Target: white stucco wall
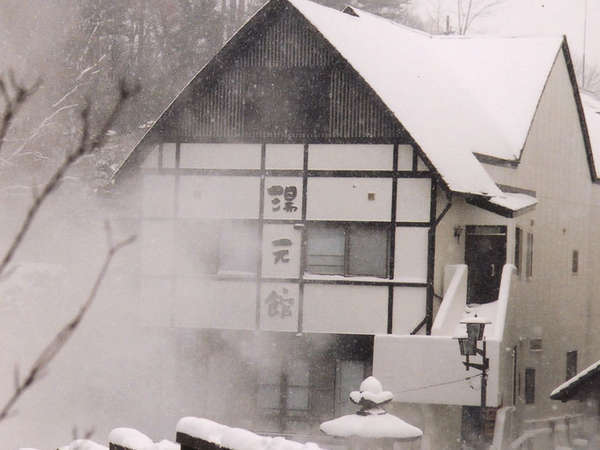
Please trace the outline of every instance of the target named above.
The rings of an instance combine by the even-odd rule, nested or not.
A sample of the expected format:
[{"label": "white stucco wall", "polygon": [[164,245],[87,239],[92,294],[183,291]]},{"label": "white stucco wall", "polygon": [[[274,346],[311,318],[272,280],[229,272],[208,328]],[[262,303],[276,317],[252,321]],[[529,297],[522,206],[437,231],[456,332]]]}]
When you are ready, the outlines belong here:
[{"label": "white stucco wall", "polygon": [[182,143],[180,146],[180,168],[186,168],[209,169],[259,169],[261,157],[261,144],[224,144]]},{"label": "white stucco wall", "polygon": [[303,331],[310,332],[346,333],[365,334],[385,333],[387,328],[388,287],[339,285],[327,285],[309,284],[304,287],[304,308]]},{"label": "white stucco wall", "polygon": [[300,144],[266,144],[266,154],[265,165],[266,169],[294,169],[299,170],[303,168],[303,163],[304,145]]},{"label": "white stucco wall", "polygon": [[257,218],[259,210],[259,193],[260,179],[256,177],[232,176],[207,176],[185,175],[179,178],[178,216],[186,218]]},{"label": "white stucco wall", "polygon": [[309,146],[308,163],[308,170],[391,170],[393,165],[393,145],[381,145],[357,144],[353,145],[343,144],[314,144]]},{"label": "white stucco wall", "polygon": [[[322,178],[312,178],[308,179],[307,200],[307,219],[312,220],[344,220],[367,221],[391,221],[391,206],[392,180],[388,178],[334,178],[324,177]],[[375,195],[374,201],[368,198],[369,192]]]}]

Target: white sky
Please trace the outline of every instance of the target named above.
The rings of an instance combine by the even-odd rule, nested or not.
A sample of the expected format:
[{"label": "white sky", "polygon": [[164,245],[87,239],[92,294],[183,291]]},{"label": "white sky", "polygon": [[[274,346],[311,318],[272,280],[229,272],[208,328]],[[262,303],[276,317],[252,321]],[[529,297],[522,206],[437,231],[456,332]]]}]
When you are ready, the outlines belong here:
[{"label": "white sky", "polygon": [[[566,34],[571,52],[574,57],[581,57],[583,46],[584,15],[586,0],[506,0],[501,5],[496,7],[485,16],[473,23],[471,34],[532,35],[547,35]],[[586,59],[600,66],[600,0],[587,0],[587,32]],[[435,11],[438,2],[449,11],[455,11],[457,0],[413,0],[413,4],[422,15],[427,15],[427,11]],[[489,0],[474,0],[478,2]],[[463,0],[464,5],[468,0]]]}]

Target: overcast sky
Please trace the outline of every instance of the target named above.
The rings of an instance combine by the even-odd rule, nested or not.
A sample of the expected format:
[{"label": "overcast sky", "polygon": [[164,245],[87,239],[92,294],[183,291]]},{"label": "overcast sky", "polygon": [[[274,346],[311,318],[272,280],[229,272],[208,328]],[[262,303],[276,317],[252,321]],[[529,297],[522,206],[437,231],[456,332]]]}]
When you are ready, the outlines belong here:
[{"label": "overcast sky", "polygon": [[[471,34],[477,33],[511,35],[547,35],[566,34],[572,54],[578,57],[582,54],[586,0],[506,0],[503,4],[489,11],[488,15],[479,19],[473,23]],[[600,66],[600,0],[587,0],[587,28],[586,59]],[[427,10],[432,11],[438,0],[413,0],[413,4],[418,7],[421,14],[427,14]],[[439,0],[447,8],[456,8],[456,0]]]}]

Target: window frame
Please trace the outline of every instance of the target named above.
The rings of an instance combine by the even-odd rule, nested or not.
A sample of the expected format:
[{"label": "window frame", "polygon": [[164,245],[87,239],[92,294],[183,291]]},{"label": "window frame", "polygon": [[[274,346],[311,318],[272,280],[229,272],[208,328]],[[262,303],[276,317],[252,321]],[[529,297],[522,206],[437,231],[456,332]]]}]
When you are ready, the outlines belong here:
[{"label": "window frame", "polygon": [[525,381],[524,379],[525,387],[524,391],[525,399],[525,404],[535,404],[536,370],[537,369],[529,367],[525,369]]},{"label": "window frame", "polygon": [[566,352],[566,376],[565,380],[569,380],[578,374],[577,369],[578,351],[576,350]]},{"label": "window frame", "polygon": [[571,271],[572,275],[577,275],[579,272],[579,251],[575,249],[572,252],[571,267]]},{"label": "window frame", "polygon": [[514,264],[516,268],[516,275],[520,277],[522,273],[522,256],[523,238],[522,240],[523,234],[523,229],[516,225],[515,232],[515,236],[514,259]]},{"label": "window frame", "polygon": [[525,271],[526,279],[530,280],[533,276],[533,256],[534,236],[532,232],[527,232],[527,244],[526,255]]},{"label": "window frame", "polygon": [[[308,274],[319,275],[328,275],[350,277],[370,276],[385,279],[389,278],[390,272],[391,237],[392,229],[390,224],[356,222],[332,223],[322,223],[319,222],[307,224],[306,237],[307,245],[306,259],[304,267],[304,272]],[[308,252],[311,231],[317,228],[339,230],[343,233],[344,240],[343,263],[343,270],[336,273],[326,273],[311,270],[312,267],[319,265],[309,263],[310,254]],[[351,269],[352,248],[351,243],[353,231],[365,228],[369,229],[373,232],[382,232],[379,236],[383,236],[385,240],[385,253],[382,257],[384,261],[384,269],[383,273],[359,273]]]}]

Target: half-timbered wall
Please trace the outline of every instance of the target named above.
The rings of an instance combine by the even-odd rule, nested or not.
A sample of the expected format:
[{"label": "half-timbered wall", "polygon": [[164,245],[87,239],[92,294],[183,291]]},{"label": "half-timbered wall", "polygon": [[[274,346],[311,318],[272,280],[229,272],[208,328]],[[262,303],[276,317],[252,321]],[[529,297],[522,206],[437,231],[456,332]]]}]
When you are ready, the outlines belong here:
[{"label": "half-timbered wall", "polygon": [[[387,333],[409,334],[425,317],[429,268],[428,259],[430,247],[432,175],[419,164],[417,152],[409,145],[375,144],[240,144],[162,143],[149,153],[142,170],[143,210],[142,270],[144,275],[143,301],[153,303],[153,307],[143,306],[151,321],[187,327],[197,327],[364,334]],[[314,244],[313,234],[317,234],[320,244]]]}]

